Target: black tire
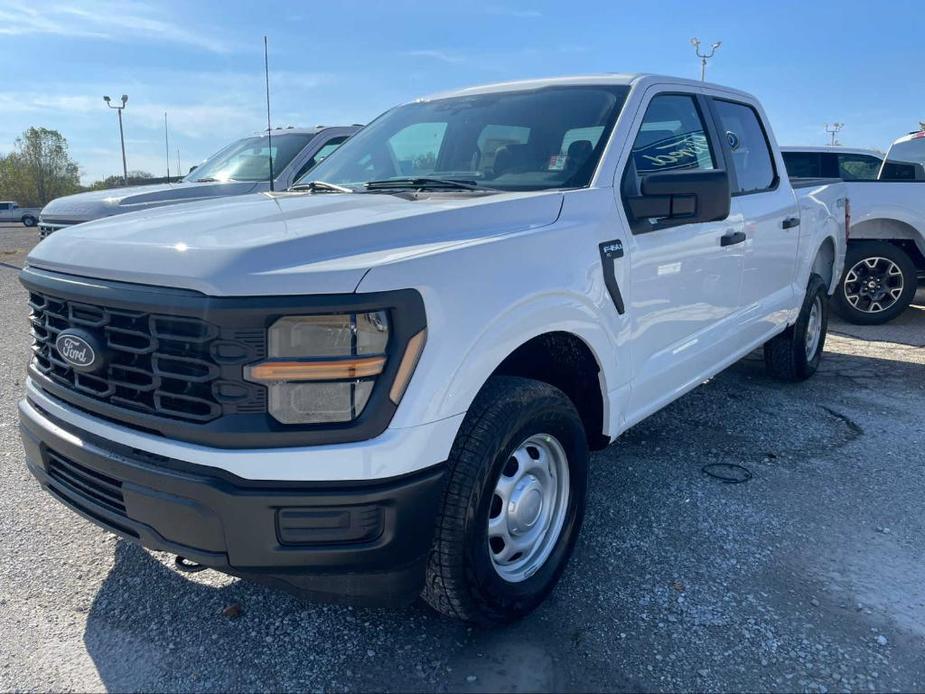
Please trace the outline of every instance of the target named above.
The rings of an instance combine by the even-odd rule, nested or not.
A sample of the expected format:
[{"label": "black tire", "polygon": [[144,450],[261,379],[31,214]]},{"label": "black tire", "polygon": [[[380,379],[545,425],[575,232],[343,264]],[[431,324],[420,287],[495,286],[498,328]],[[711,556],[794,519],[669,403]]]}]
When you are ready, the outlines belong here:
[{"label": "black tire", "polygon": [[[476,398],[466,416],[450,453],[447,484],[437,520],[435,537],[429,560],[423,597],[432,607],[443,614],[485,626],[506,623],[523,617],[539,605],[555,586],[571,554],[583,520],[587,487],[588,449],[585,432],[576,408],[563,392],[548,384],[528,379],[502,376],[491,378]],[[511,582],[501,577],[493,564],[488,542],[488,518],[492,508],[495,486],[517,447],[531,436],[542,433],[555,437],[565,451],[570,479],[568,499],[561,531],[546,561],[525,580]]]},{"label": "black tire", "polygon": [[[851,241],[846,256],[845,269],[833,298],[833,308],[840,317],[849,322],[861,325],[876,325],[885,323],[897,317],[911,304],[917,290],[917,269],[913,261],[903,249],[888,241]],[[893,304],[879,311],[864,310],[869,300],[865,298],[858,302],[859,306],[852,305],[848,298],[849,293],[853,295],[858,291],[858,282],[848,282],[852,269],[866,260],[882,258],[892,262],[901,271],[902,292]]]},{"label": "black tire", "polygon": [[[810,279],[799,316],[794,324],[764,344],[764,357],[767,370],[774,377],[784,381],[795,382],[806,380],[816,372],[824,349],[828,319],[828,300],[826,284],[819,275],[813,274]],[[821,321],[819,339],[813,351],[808,355],[807,333],[814,304],[820,313],[819,317]]]},{"label": "black tire", "polygon": [[21,221],[27,227],[33,227],[36,225],[37,221],[35,217],[27,215],[23,217]]}]

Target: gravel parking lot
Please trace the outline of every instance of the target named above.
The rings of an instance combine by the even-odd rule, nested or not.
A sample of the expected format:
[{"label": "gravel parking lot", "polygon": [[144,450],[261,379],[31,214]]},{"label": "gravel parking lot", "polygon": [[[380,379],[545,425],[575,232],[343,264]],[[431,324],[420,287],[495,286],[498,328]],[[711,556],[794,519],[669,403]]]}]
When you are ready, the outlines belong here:
[{"label": "gravel parking lot", "polygon": [[[0,567],[0,690],[390,690],[517,691],[548,690],[905,691],[925,689],[925,353],[925,291],[905,316],[885,327],[863,328],[833,322],[821,371],[806,384],[785,387],[768,379],[756,354],[627,433],[618,444],[594,456],[588,516],[571,567],[551,599],[527,621],[498,631],[480,631],[440,618],[420,603],[403,610],[371,610],[307,603],[287,594],[208,571],[190,576],[174,571],[170,555],[148,552],[92,526],[40,491],[23,465],[16,413],[28,351],[25,296],[15,274],[39,233],[19,226],[0,226]],[[723,484],[702,473],[704,464],[729,461],[746,466],[754,477],[744,484]]]}]

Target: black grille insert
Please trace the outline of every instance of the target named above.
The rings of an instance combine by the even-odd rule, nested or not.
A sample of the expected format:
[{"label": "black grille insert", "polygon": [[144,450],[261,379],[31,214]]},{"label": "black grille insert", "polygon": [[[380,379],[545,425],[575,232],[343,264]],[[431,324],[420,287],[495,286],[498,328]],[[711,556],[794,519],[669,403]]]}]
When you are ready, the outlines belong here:
[{"label": "black grille insert", "polygon": [[[265,410],[265,392],[240,381],[223,379],[223,367],[253,359],[263,345],[251,345],[246,334],[243,339],[224,339],[218,327],[204,320],[105,307],[31,292],[30,299],[34,359],[33,368],[55,383],[112,405],[149,414],[196,422],[208,422],[230,412],[260,412]],[[97,373],[76,372],[58,353],[55,342],[60,331],[75,327],[91,333],[102,343],[107,360],[105,367]]]}]

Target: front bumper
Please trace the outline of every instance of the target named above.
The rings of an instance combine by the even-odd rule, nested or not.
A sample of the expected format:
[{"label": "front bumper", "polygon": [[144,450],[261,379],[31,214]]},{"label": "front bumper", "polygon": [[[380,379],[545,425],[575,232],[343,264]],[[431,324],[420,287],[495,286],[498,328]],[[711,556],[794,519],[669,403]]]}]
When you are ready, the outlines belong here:
[{"label": "front bumper", "polygon": [[29,469],[45,489],[68,507],[100,526],[151,549],[172,552],[209,567],[252,579],[275,583],[315,597],[369,604],[393,604],[413,600],[423,585],[424,569],[443,487],[444,467],[440,465],[396,478],[366,482],[287,482],[246,480],[215,468],[195,465],[118,444],[73,427],[24,399],[19,406],[21,431]]}]

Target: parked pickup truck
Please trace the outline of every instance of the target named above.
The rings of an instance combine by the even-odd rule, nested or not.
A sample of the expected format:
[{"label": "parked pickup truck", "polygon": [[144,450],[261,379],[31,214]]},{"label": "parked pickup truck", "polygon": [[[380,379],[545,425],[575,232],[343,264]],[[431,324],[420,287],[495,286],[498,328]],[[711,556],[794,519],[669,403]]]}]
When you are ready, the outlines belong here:
[{"label": "parked pickup truck", "polygon": [[815,373],[825,344],[828,296],[842,270],[845,234],[844,183],[811,182],[794,191],[758,100],[740,91],[668,77],[608,75],[510,83],[443,94],[395,107],[349,140],[292,190],[196,203],[90,223],[46,239],[33,250],[21,277],[29,293],[35,346],[20,412],[28,468],[54,497],[100,526],[142,544],[232,574],[275,582],[315,595],[368,602],[408,600],[421,593],[438,611],[477,623],[501,623],[529,613],[553,589],[571,553],[585,512],[589,456],[632,426],[762,345],[770,374],[797,382]]},{"label": "parked pickup truck", "polygon": [[360,127],[356,126],[320,127],[309,129],[279,129],[268,135],[257,135],[239,140],[222,149],[193,170],[178,183],[165,183],[92,191],[55,199],[44,207],[39,218],[40,231],[43,238],[56,230],[95,219],[167,205],[197,201],[210,198],[233,196],[269,190],[270,166],[270,145],[272,140],[274,189],[285,189],[333,151]]},{"label": "parked pickup truck", "polygon": [[38,208],[25,208],[19,207],[18,203],[14,201],[0,201],[0,222],[20,222],[28,227],[32,227],[36,225],[39,214]]},{"label": "parked pickup truck", "polygon": [[[925,131],[908,134],[894,142],[874,180],[870,180],[865,176],[845,176],[844,166],[839,173],[824,170],[823,175],[838,175],[847,181],[848,196],[851,202],[851,216],[846,265],[833,301],[833,307],[841,317],[855,324],[882,324],[896,318],[910,305],[925,274]],[[810,174],[805,158],[795,155],[796,148],[785,148],[784,159],[791,177]]]}]

